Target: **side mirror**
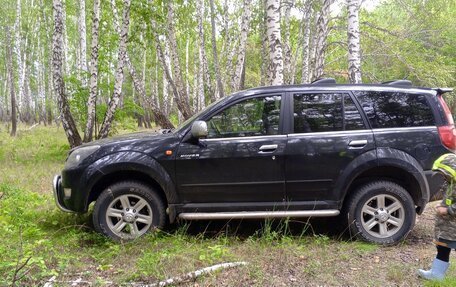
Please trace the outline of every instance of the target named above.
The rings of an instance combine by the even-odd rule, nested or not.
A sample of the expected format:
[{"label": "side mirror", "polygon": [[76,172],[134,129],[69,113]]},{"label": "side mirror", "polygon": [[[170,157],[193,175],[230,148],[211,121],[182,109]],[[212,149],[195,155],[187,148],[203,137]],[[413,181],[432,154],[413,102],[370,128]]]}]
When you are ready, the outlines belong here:
[{"label": "side mirror", "polygon": [[193,137],[198,139],[203,137],[207,137],[208,133],[207,123],[204,121],[195,121],[192,125],[191,130],[191,134]]}]

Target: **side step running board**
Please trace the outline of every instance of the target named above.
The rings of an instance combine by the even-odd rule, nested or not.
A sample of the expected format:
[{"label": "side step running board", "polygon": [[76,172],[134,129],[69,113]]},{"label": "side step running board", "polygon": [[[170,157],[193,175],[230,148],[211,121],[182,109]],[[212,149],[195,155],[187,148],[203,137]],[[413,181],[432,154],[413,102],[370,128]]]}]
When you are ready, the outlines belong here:
[{"label": "side step running board", "polygon": [[301,217],[327,217],[336,216],[340,214],[339,210],[308,210],[304,211],[255,211],[233,212],[216,212],[194,213],[183,213],[179,214],[179,219],[192,220],[206,220],[229,219],[251,219],[274,218]]}]

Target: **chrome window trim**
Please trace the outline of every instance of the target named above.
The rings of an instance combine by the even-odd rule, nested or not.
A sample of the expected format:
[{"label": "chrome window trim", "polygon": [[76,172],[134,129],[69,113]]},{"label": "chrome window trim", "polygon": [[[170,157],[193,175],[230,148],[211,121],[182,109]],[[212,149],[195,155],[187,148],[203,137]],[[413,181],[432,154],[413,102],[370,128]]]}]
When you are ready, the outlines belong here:
[{"label": "chrome window trim", "polygon": [[247,141],[251,140],[272,139],[286,139],[287,137],[287,135],[260,135],[262,136],[258,136],[238,137],[234,137],[220,138],[200,139],[203,142],[213,142],[222,141],[239,140],[243,140]]},{"label": "chrome window trim", "polygon": [[382,128],[376,128],[371,130],[374,132],[390,132],[393,130],[397,132],[404,131],[414,131],[433,130],[437,130],[437,127],[435,126],[422,126],[420,127],[400,127]]},{"label": "chrome window trim", "polygon": [[309,136],[313,136],[317,135],[321,136],[334,135],[338,135],[357,134],[361,134],[372,133],[372,130],[368,129],[364,129],[360,130],[354,130],[340,131],[320,132],[300,133],[298,133],[288,134],[288,137],[294,137]]}]

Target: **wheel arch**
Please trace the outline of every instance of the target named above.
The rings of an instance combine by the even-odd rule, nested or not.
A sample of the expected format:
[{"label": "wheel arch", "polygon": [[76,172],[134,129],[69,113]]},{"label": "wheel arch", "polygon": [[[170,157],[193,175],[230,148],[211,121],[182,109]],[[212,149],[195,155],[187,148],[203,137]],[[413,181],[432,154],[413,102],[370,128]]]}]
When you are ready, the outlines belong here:
[{"label": "wheel arch", "polygon": [[175,185],[167,171],[154,159],[144,154],[137,152],[121,152],[113,155],[109,155],[98,160],[89,167],[84,175],[87,188],[87,194],[85,203],[86,211],[89,204],[97,199],[103,190],[109,186],[117,182],[129,180],[141,182],[154,188],[158,192],[160,197],[164,202],[167,207],[170,204],[178,202],[178,197],[176,191]]},{"label": "wheel arch", "polygon": [[372,160],[372,155],[366,156],[365,154],[354,160],[350,167],[345,170],[341,178],[351,180],[343,180],[337,183],[343,195],[342,202],[342,206],[351,193],[366,182],[373,180],[389,180],[401,186],[408,191],[414,202],[417,207],[416,211],[420,215],[423,211],[425,206],[429,200],[429,186],[422,168],[418,161],[410,155],[402,151],[388,148],[378,148],[376,151],[376,159]]}]

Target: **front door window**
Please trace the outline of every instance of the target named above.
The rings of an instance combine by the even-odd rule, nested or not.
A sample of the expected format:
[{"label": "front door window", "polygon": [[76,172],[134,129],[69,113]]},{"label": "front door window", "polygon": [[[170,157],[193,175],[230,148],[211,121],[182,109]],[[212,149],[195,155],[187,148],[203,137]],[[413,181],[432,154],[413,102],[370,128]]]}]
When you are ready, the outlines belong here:
[{"label": "front door window", "polygon": [[277,135],[279,130],[279,121],[281,97],[279,96],[268,96],[264,97],[252,98],[236,104],[224,110],[207,121],[208,127],[208,138],[220,138],[241,137],[252,136],[273,135]]}]

